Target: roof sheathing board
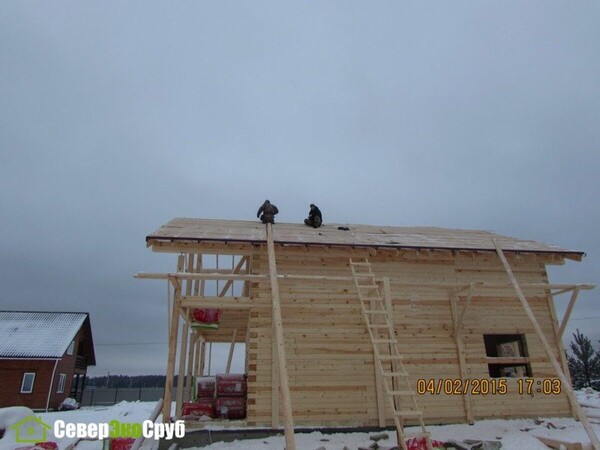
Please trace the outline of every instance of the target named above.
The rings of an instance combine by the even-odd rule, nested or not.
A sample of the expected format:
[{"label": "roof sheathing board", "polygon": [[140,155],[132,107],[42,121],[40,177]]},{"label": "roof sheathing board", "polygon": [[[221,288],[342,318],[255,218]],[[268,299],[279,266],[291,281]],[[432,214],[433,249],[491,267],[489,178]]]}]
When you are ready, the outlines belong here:
[{"label": "roof sheathing board", "polygon": [[[374,247],[462,250],[496,251],[491,239],[496,239],[501,247],[506,251],[545,253],[552,253],[575,256],[578,260],[585,254],[580,251],[565,249],[534,241],[512,238],[487,231],[463,230],[429,227],[383,227],[363,225],[327,224],[317,229],[300,224],[277,223],[274,227],[274,242],[281,244],[341,246],[358,247]],[[154,241],[198,241],[253,243],[266,243],[266,234],[264,225],[258,222],[199,219],[182,219],[176,218],[146,238],[149,245]],[[338,230],[338,226],[349,227],[349,231]]]}]

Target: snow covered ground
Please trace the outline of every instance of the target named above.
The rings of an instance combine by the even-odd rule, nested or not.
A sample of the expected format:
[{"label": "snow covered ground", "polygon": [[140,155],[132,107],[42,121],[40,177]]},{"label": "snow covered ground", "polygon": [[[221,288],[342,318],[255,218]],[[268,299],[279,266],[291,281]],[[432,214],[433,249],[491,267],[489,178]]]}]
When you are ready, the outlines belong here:
[{"label": "snow covered ground", "polygon": [[[589,443],[589,439],[581,424],[572,419],[560,418],[542,418],[538,420],[530,419],[508,420],[489,420],[479,421],[472,425],[448,425],[427,427],[433,438],[441,441],[471,439],[500,440],[503,450],[548,450],[545,446],[534,437],[539,436],[575,442]],[[149,417],[155,405],[151,402],[122,402],[116,405],[107,407],[91,407],[73,411],[36,414],[45,422],[52,426],[59,419],[72,423],[107,423],[113,420],[132,423],[141,422]],[[367,433],[323,434],[319,432],[296,435],[297,448],[303,450],[314,450],[320,447],[330,450],[341,450],[345,445],[352,450],[356,450],[360,446],[368,446],[371,442]],[[283,436],[240,441],[228,443],[215,443],[202,449],[206,450],[220,450],[224,449],[241,450],[283,450],[285,442]],[[600,392],[589,389],[577,391],[578,398],[591,420],[596,434],[600,436]],[[13,409],[10,415],[0,410],[0,427],[5,427],[20,420],[29,414],[26,409]],[[16,447],[13,434],[8,430],[3,439],[0,439],[0,450],[12,450]],[[102,444],[97,441],[81,441],[75,450],[101,450]],[[58,443],[60,449],[65,449],[74,439],[55,439],[50,429],[47,439]],[[393,432],[388,440],[380,441],[380,446],[395,446]]]}]

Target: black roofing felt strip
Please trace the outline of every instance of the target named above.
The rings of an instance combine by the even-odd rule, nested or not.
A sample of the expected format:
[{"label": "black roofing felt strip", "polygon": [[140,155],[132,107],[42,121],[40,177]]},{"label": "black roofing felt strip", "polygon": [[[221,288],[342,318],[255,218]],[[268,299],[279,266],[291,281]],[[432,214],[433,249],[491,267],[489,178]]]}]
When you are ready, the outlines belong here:
[{"label": "black roofing felt strip", "polygon": [[[363,244],[354,244],[323,242],[315,242],[283,241],[275,239],[274,242],[280,244],[324,246],[331,245],[343,247],[362,248],[385,248],[426,249],[452,250],[457,251],[496,251],[494,247],[486,248],[458,247],[454,247],[428,246],[424,245],[418,246],[405,245]],[[237,239],[181,237],[147,236],[146,242],[152,239],[165,241],[224,242],[249,243],[255,245],[258,243],[267,243],[267,240],[245,239]],[[504,251],[526,253],[568,254],[572,254],[582,256],[586,256],[585,252],[576,251],[552,250],[535,250],[519,249],[503,248]]]}]

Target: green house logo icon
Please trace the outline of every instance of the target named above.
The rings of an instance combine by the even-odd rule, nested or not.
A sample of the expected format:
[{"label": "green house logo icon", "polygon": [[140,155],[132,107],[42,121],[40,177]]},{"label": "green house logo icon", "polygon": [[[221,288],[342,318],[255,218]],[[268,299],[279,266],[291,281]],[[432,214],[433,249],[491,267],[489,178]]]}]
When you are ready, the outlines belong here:
[{"label": "green house logo icon", "polygon": [[41,419],[35,416],[30,416],[25,418],[11,426],[8,428],[14,429],[16,433],[16,443],[34,443],[46,441],[47,430],[53,428]]}]

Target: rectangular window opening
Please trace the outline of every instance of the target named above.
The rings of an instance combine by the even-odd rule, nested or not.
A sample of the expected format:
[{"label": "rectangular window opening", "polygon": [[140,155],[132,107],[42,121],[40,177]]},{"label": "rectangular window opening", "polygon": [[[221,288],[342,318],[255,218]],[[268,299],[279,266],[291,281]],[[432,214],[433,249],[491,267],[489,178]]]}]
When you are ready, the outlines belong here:
[{"label": "rectangular window opening", "polygon": [[21,388],[20,393],[32,393],[33,391],[34,384],[35,378],[35,373],[33,372],[26,372],[25,374],[24,372]]},{"label": "rectangular window opening", "polygon": [[532,373],[526,341],[524,334],[488,334],[483,335],[489,374],[491,378],[512,377],[532,377]]},{"label": "rectangular window opening", "polygon": [[65,384],[66,378],[66,374],[64,373],[60,373],[59,375],[59,379],[57,391],[55,392],[60,393],[64,393]]}]

